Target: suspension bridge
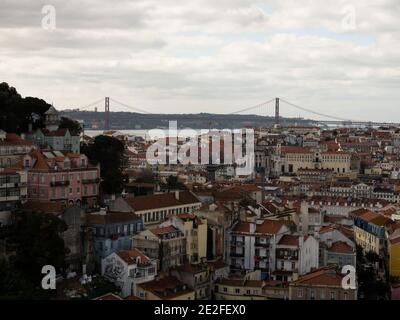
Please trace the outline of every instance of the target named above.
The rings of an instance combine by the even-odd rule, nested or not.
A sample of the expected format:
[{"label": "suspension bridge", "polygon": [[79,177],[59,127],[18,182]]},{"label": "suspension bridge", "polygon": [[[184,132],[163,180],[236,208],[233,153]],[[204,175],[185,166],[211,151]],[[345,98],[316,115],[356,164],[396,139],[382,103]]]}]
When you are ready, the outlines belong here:
[{"label": "suspension bridge", "polygon": [[[335,126],[339,127],[343,126],[352,127],[389,127],[400,127],[400,123],[390,122],[383,122],[367,121],[351,119],[326,114],[316,111],[312,108],[301,106],[281,98],[274,98],[252,106],[241,108],[233,112],[225,113],[228,115],[250,115],[250,114],[274,117],[274,121],[275,125],[280,125],[282,121],[281,110],[289,107],[302,112],[302,114],[317,116],[322,119],[309,119],[313,124],[324,126]],[[139,108],[125,103],[120,102],[110,97],[105,97],[80,108],[79,111],[87,111],[92,107],[96,112],[99,108],[104,106],[104,116],[105,130],[109,130],[111,126],[110,119],[110,101],[115,105],[136,113],[145,114],[159,114],[148,111],[143,108]],[[301,118],[305,120],[307,118]]]}]

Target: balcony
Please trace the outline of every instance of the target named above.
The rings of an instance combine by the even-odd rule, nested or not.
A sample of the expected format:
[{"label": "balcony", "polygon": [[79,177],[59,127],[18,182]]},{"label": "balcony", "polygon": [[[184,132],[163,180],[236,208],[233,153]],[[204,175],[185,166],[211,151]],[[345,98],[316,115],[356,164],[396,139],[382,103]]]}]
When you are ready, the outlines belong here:
[{"label": "balcony", "polygon": [[244,246],[244,241],[238,240],[234,241],[232,241],[230,242],[231,246],[237,246],[241,247],[239,246]]},{"label": "balcony", "polygon": [[230,255],[232,257],[244,258],[244,252],[242,253],[231,252]]},{"label": "balcony", "polygon": [[70,181],[68,180],[64,180],[66,181],[52,181],[50,184],[51,187],[63,186],[65,187],[70,185]]},{"label": "balcony", "polygon": [[261,242],[255,242],[255,246],[258,247],[269,248],[270,244],[269,242],[263,242],[265,243]]},{"label": "balcony", "polygon": [[84,179],[82,180],[82,184],[98,184],[100,182],[100,178],[96,178],[94,179]]}]

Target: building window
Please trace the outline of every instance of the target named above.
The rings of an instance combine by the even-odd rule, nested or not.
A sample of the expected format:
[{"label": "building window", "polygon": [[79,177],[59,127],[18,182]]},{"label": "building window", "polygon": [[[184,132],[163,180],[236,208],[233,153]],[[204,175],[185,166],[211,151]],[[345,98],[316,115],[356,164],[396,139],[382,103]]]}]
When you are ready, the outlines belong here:
[{"label": "building window", "polygon": [[311,300],[315,300],[315,292],[313,289],[310,293],[310,296]]},{"label": "building window", "polygon": [[223,291],[226,292],[228,291],[226,286],[225,288],[224,286]]},{"label": "building window", "polygon": [[344,292],[344,300],[348,300],[348,293],[346,292]]},{"label": "building window", "polygon": [[240,294],[240,289],[238,288],[236,288],[235,291],[236,294]]},{"label": "building window", "polygon": [[333,292],[330,292],[330,298],[331,300],[335,300],[335,292],[331,291]]},{"label": "building window", "polygon": [[297,292],[297,296],[298,298],[302,298],[303,296],[303,289],[298,289]]}]

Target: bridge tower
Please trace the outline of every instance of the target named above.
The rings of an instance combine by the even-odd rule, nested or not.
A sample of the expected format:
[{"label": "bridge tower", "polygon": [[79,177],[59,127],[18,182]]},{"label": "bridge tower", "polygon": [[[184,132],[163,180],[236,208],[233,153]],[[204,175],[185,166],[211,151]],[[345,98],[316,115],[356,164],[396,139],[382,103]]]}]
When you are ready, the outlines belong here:
[{"label": "bridge tower", "polygon": [[109,109],[110,111],[109,97],[105,97],[105,130],[110,130],[110,118]]},{"label": "bridge tower", "polygon": [[278,98],[276,98],[275,107],[275,125],[279,125],[280,123],[280,99]]}]

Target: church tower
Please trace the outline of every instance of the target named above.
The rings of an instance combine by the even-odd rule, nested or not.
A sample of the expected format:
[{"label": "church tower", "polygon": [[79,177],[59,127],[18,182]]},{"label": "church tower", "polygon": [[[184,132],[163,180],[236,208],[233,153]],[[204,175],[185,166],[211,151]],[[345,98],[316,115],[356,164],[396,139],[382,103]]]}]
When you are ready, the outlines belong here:
[{"label": "church tower", "polygon": [[53,107],[55,106],[51,106],[48,111],[45,112],[45,121],[46,129],[48,129],[50,131],[54,131],[58,130],[60,122],[59,114],[57,110]]}]

